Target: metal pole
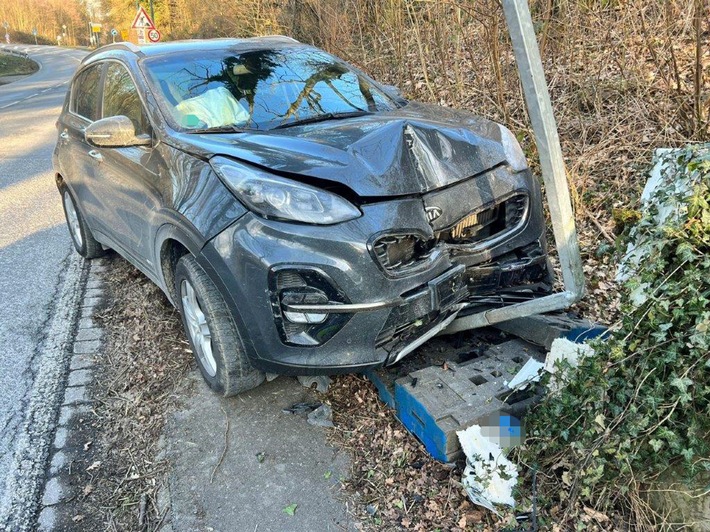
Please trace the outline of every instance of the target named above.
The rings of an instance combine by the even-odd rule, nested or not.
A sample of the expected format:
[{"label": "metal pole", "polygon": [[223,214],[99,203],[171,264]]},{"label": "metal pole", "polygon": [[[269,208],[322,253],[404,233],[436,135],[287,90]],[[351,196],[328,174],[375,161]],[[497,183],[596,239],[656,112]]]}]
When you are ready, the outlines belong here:
[{"label": "metal pole", "polygon": [[150,16],[152,21],[154,25],[156,25],[154,11],[154,4],[153,0],[149,0]]},{"label": "metal pole", "polygon": [[558,249],[565,288],[573,294],[576,301],[584,295],[584,278],[568,182],[558,132],[531,17],[527,2],[523,0],[503,0],[503,7],[511,37],[529,114],[536,140],[549,209],[550,209],[555,239]]},{"label": "metal pole", "polygon": [[584,277],[568,183],[557,129],[527,0],[502,0],[503,8],[514,51],[526,102],[539,154],[546,195],[562,272],[565,291],[526,302],[471,315],[456,320],[444,333],[451,333],[481,327],[520,317],[564,309],[584,296]]}]

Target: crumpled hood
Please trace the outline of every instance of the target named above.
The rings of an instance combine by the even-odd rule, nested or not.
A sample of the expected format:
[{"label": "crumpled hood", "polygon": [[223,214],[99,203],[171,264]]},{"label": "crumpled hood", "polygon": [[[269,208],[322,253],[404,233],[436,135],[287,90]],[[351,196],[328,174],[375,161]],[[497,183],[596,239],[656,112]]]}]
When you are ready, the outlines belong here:
[{"label": "crumpled hood", "polygon": [[281,173],[308,176],[344,184],[361,197],[394,196],[423,193],[452,184],[488,170],[506,160],[500,142],[500,129],[494,122],[459,111],[413,102],[395,111],[339,120],[332,120],[268,131],[233,134],[177,134],[180,139],[203,156],[226,155]]}]

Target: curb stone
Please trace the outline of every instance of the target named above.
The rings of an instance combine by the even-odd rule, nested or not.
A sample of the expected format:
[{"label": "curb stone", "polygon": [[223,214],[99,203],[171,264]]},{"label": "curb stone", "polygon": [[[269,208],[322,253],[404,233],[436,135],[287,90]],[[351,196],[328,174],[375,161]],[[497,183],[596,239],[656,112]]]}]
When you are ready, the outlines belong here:
[{"label": "curb stone", "polygon": [[106,270],[105,259],[97,259],[88,263],[88,275],[79,305],[80,309],[77,316],[73,341],[66,347],[71,354],[63,399],[57,421],[57,426],[47,468],[45,484],[37,519],[37,530],[47,532],[72,528],[73,509],[71,504],[75,490],[72,480],[72,464],[80,463],[84,453],[84,443],[78,429],[78,425],[91,415],[89,386],[92,382],[97,358],[101,356],[103,331],[93,318],[97,310],[103,301],[103,280],[98,275]]}]

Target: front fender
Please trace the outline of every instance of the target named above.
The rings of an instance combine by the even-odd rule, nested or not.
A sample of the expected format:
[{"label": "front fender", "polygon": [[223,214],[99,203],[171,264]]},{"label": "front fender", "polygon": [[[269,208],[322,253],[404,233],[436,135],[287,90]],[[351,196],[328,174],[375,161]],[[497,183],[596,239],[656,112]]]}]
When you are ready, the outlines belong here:
[{"label": "front fender", "polygon": [[177,242],[189,251],[195,257],[199,256],[205,243],[205,239],[195,227],[186,219],[176,214],[176,218],[181,218],[179,224],[166,223],[161,226],[156,233],[154,249],[154,264],[159,265],[155,269],[159,287],[160,287],[174,305],[177,303],[173,299],[173,293],[172,280],[166,279],[165,271],[162,265],[162,256],[165,245],[169,240],[173,240]]}]

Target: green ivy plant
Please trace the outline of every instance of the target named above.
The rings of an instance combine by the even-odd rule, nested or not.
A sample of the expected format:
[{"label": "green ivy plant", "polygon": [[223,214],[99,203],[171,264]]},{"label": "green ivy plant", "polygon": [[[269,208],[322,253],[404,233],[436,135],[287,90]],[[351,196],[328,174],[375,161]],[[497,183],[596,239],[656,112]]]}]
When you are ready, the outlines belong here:
[{"label": "green ivy plant", "polygon": [[584,358],[576,369],[565,371],[565,387],[547,397],[526,418],[528,439],[520,457],[545,475],[538,475],[541,501],[573,511],[578,504],[610,512],[628,505],[639,493],[660,480],[666,471],[682,472],[686,483],[705,476],[710,468],[710,147],[693,146],[659,155],[661,184],[643,207],[641,217],[629,236],[637,247],[634,260],[627,259],[627,280],[622,284],[623,317],[605,340],[594,342],[595,356]]}]

